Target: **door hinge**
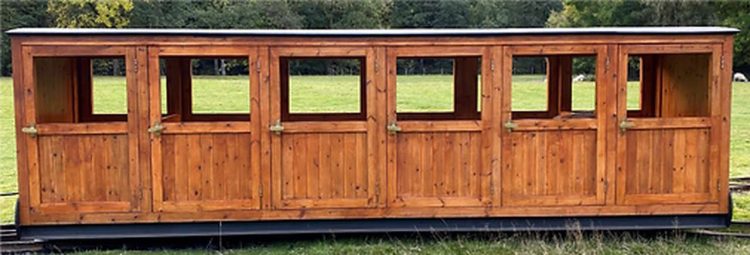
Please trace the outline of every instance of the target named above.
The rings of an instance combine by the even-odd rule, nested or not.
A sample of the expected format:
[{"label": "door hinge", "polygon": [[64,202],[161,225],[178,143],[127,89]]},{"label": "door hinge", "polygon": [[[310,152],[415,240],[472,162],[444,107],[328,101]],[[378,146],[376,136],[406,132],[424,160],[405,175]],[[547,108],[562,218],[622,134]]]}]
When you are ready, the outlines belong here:
[{"label": "door hinge", "polygon": [[493,59],[491,59],[490,66],[491,71],[494,71],[495,69],[495,64]]},{"label": "door hinge", "polygon": [[260,185],[258,190],[258,194],[260,198],[262,198],[264,194],[263,189],[263,185]]},{"label": "door hinge", "polygon": [[722,54],[721,58],[720,59],[720,69],[723,69],[721,70],[725,69],[725,61],[726,63],[725,57],[726,59],[725,55]]},{"label": "door hinge", "polygon": [[262,58],[258,57],[256,63],[256,72],[259,73],[261,72],[261,59]]},{"label": "door hinge", "polygon": [[139,71],[138,59],[134,59],[133,62],[133,71],[134,73],[138,73]]},{"label": "door hinge", "polygon": [[716,185],[717,187],[717,191],[720,192],[721,192],[721,181],[719,180],[718,179]]}]

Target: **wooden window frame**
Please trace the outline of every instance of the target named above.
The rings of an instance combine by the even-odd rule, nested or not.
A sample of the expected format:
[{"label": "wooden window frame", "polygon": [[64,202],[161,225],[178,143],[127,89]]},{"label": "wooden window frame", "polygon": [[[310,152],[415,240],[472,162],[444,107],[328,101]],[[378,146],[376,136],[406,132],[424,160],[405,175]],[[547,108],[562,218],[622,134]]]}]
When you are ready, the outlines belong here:
[{"label": "wooden window frame", "polygon": [[[128,100],[126,97],[126,113],[118,114],[96,114],[93,110],[93,72],[91,60],[97,58],[122,58],[125,69],[125,75],[126,85],[128,82],[128,73],[132,71],[127,62],[129,51],[124,47],[88,46],[56,46],[52,47],[42,46],[33,46],[28,52],[32,60],[32,64],[33,72],[36,72],[35,58],[67,58],[71,59],[73,72],[72,76],[76,81],[72,89],[73,93],[71,101],[73,110],[72,123],[77,124],[104,122],[128,122],[127,104]],[[86,72],[81,70],[89,70]],[[38,84],[34,84],[35,88]]]},{"label": "wooden window frame", "polygon": [[[280,90],[280,97],[281,121],[319,121],[326,120],[334,121],[338,120],[345,121],[358,121],[365,120],[367,111],[366,92],[367,75],[366,70],[366,56],[284,56],[279,58]],[[312,112],[294,113],[290,112],[290,85],[289,62],[296,60],[314,60],[317,59],[325,59],[358,60],[360,65],[359,82],[359,112],[332,113],[322,112]]]},{"label": "wooden window frame", "polygon": [[[480,103],[479,99],[479,86],[456,86],[456,84],[461,83],[465,80],[474,79],[474,83],[478,85],[481,79],[477,76],[461,75],[469,72],[461,72],[457,74],[456,68],[469,68],[474,69],[478,72],[482,71],[482,66],[488,64],[490,60],[485,58],[485,47],[450,46],[444,47],[393,47],[387,49],[387,64],[393,66],[394,73],[389,75],[398,90],[397,77],[397,63],[398,59],[419,59],[423,58],[434,59],[451,59],[454,61],[453,84],[453,110],[449,112],[398,112],[396,98],[393,98],[395,106],[394,109],[397,121],[419,121],[442,120],[481,120],[481,112],[478,108]],[[479,59],[476,66],[459,64],[457,62],[461,59],[475,59]],[[397,92],[394,91],[392,96],[396,97]],[[462,100],[467,98],[472,100]],[[467,102],[460,104],[457,102]],[[483,76],[488,74],[482,73]]]},{"label": "wooden window frame", "polygon": [[[565,79],[565,77],[572,77],[572,59],[578,57],[594,57],[596,78],[595,82],[595,91],[594,95],[595,99],[594,108],[592,117],[579,118],[573,118],[573,120],[593,120],[597,118],[598,108],[598,98],[600,81],[603,81],[601,68],[605,65],[602,64],[606,55],[606,46],[586,45],[582,46],[510,46],[505,49],[507,58],[504,64],[509,66],[503,75],[507,77],[505,81],[508,85],[504,88],[510,93],[507,93],[507,111],[513,120],[535,119],[552,120],[563,111],[572,111],[572,79]],[[547,64],[547,107],[546,111],[513,111],[511,102],[512,98],[512,85],[513,59],[517,57],[541,57],[546,58]]]},{"label": "wooden window frame", "polygon": [[[250,88],[248,98],[253,98],[251,85],[253,76],[259,74],[253,71],[253,62],[252,55],[248,51],[232,47],[222,47],[214,46],[207,52],[205,48],[198,46],[184,47],[159,47],[158,60],[164,59],[167,64],[165,76],[167,76],[166,83],[167,113],[163,115],[162,120],[168,122],[210,122],[233,121],[251,121],[251,117],[253,110],[251,101],[247,113],[193,113],[192,106],[192,68],[191,63],[192,59],[201,58],[229,58],[233,59],[246,58],[248,62],[248,70],[247,74],[248,84]],[[180,77],[172,81],[171,83],[169,77]],[[175,104],[170,104],[169,101],[179,101]],[[170,58],[174,63],[166,62]],[[178,93],[170,93],[171,90]],[[188,72],[184,71],[186,68]]]},{"label": "wooden window frame", "polygon": [[[279,102],[272,102],[272,109],[279,106],[280,121],[284,122],[307,121],[365,121],[367,118],[367,83],[368,77],[367,68],[367,58],[373,56],[372,49],[367,47],[275,47],[270,49],[271,67],[271,80],[273,84],[278,80],[279,92]],[[361,59],[360,73],[361,72],[359,101],[360,107],[359,112],[353,113],[289,113],[289,87],[288,62],[283,61],[290,59]]]},{"label": "wooden window frame", "polygon": [[[642,45],[627,45],[621,46],[621,56],[624,57],[624,71],[621,67],[621,72],[625,71],[624,74],[626,97],[627,95],[627,76],[628,72],[627,63],[630,57],[636,57],[640,58],[640,66],[639,75],[640,91],[639,110],[633,110],[627,109],[627,103],[624,104],[627,118],[651,119],[656,118],[662,118],[657,111],[660,107],[661,101],[657,84],[660,75],[654,71],[660,69],[660,60],[655,56],[662,55],[708,54],[712,56],[709,61],[712,61],[713,56],[717,51],[715,44],[692,44],[688,45],[682,44],[677,45],[671,44],[663,44],[656,47],[644,44]],[[709,115],[711,111],[710,107],[716,104],[709,99]],[[644,69],[644,63],[655,67]],[[713,65],[709,63],[709,68]]]}]

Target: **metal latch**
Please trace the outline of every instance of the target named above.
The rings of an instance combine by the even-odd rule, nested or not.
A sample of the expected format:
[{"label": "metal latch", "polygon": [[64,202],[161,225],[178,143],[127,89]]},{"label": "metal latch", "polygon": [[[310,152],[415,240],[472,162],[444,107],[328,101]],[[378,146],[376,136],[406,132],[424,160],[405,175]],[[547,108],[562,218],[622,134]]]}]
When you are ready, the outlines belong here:
[{"label": "metal latch", "polygon": [[627,131],[627,130],[635,127],[634,123],[626,119],[624,119],[620,122],[619,127],[621,132],[623,133]]},{"label": "metal latch", "polygon": [[512,122],[513,121],[509,119],[504,123],[504,127],[509,131],[507,132],[514,132],[512,131],[518,127],[516,123]]},{"label": "metal latch", "polygon": [[38,131],[35,126],[35,124],[30,124],[30,125],[21,129],[22,132],[28,135],[33,138],[37,136],[38,132]]},{"label": "metal latch", "polygon": [[269,126],[269,130],[277,135],[280,135],[284,130],[284,128],[280,121],[281,120],[276,120],[273,124]]},{"label": "metal latch", "polygon": [[395,121],[389,123],[386,128],[387,128],[388,133],[393,135],[397,134],[397,133],[402,131],[400,127],[399,127]]},{"label": "metal latch", "polygon": [[164,129],[164,127],[161,122],[155,122],[149,129],[148,127],[148,132],[156,136],[160,136],[162,133]]}]

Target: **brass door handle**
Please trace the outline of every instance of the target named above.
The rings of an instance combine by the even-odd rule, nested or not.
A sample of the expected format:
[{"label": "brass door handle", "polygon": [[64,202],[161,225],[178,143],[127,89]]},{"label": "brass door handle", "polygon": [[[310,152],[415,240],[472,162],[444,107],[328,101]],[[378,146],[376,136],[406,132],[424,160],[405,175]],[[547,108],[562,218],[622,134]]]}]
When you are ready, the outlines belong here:
[{"label": "brass door handle", "polygon": [[397,133],[402,131],[400,127],[398,126],[396,122],[392,122],[388,124],[386,128],[388,132],[388,133],[393,135],[397,134]]},{"label": "brass door handle", "polygon": [[275,123],[269,126],[269,131],[270,131],[276,134],[276,135],[280,135],[284,130],[284,128],[279,119]]},{"label": "brass door handle", "polygon": [[36,129],[35,124],[30,124],[30,125],[21,129],[21,132],[26,134],[33,138],[37,136],[38,134],[38,129]]},{"label": "brass door handle", "polygon": [[621,132],[623,133],[627,131],[627,130],[635,127],[635,124],[632,122],[626,119],[624,119],[620,122],[619,127]]},{"label": "brass door handle", "polygon": [[160,123],[162,122],[158,122],[154,123],[149,129],[148,127],[148,132],[155,135],[156,136],[160,136],[162,133],[164,129],[164,126]]},{"label": "brass door handle", "polygon": [[504,123],[504,127],[509,131],[507,132],[514,132],[512,131],[518,127],[517,124],[512,122],[512,120],[508,120]]}]

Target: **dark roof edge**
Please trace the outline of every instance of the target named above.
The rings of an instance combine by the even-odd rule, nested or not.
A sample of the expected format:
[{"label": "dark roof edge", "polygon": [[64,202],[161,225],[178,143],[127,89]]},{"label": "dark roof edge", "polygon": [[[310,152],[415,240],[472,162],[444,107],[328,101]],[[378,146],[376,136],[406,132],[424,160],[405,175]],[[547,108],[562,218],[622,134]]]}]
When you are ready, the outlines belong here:
[{"label": "dark roof edge", "polygon": [[523,35],[557,35],[568,34],[591,35],[665,35],[696,34],[737,34],[740,30],[728,27],[593,27],[589,28],[514,28],[492,29],[356,29],[334,30],[302,30],[298,29],[292,30],[234,29],[139,29],[135,28],[123,29],[69,28],[18,28],[7,31],[8,35],[135,35],[216,36],[289,36],[312,37],[380,37],[403,36],[500,36]]}]

